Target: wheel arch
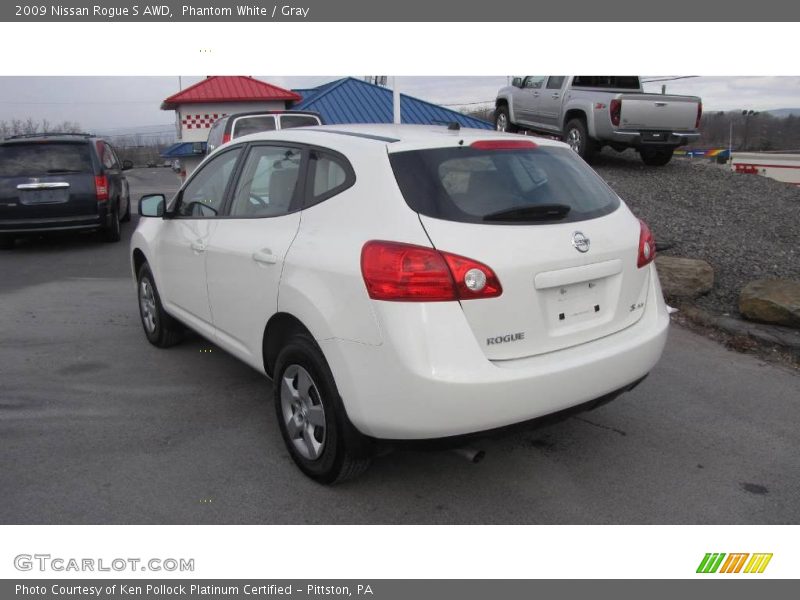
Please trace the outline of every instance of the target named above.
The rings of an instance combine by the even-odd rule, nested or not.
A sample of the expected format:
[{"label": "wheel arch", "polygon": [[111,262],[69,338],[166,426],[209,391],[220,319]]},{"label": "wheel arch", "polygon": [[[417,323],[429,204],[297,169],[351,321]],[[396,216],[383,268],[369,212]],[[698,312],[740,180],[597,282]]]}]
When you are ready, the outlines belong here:
[{"label": "wheel arch", "polygon": [[314,335],[304,323],[298,317],[286,312],[279,312],[272,315],[265,326],[262,338],[262,358],[264,371],[271,379],[274,375],[274,367],[279,353],[288,338],[295,333],[306,333],[314,339]]},{"label": "wheel arch", "polygon": [[589,121],[586,113],[583,109],[577,108],[573,108],[568,110],[565,114],[562,125],[562,132],[566,127],[566,126],[571,120],[575,119],[579,119],[583,121],[587,129],[587,133],[590,135],[593,135],[593,131],[591,131]]},{"label": "wheel arch", "polygon": [[494,117],[496,118],[496,113],[499,108],[505,107],[508,113],[509,120],[512,124],[515,122],[515,118],[513,109],[512,104],[507,97],[501,96],[496,99],[495,104],[495,113]]},{"label": "wheel arch", "polygon": [[135,280],[138,276],[139,271],[142,265],[148,262],[146,257],[143,251],[139,248],[134,248],[132,255],[132,265],[134,278]]}]

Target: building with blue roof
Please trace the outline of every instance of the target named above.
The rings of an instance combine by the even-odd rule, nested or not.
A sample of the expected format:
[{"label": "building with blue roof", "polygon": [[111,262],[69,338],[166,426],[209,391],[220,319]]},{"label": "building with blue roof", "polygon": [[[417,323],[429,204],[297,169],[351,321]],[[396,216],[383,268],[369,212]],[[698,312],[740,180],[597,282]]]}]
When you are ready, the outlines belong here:
[{"label": "building with blue roof", "polygon": [[[318,112],[326,124],[373,123],[393,123],[393,93],[391,89],[377,85],[352,77],[347,77],[314,88],[292,90],[303,97],[300,102],[292,106],[292,110],[306,110]],[[486,129],[493,129],[493,125],[486,121],[465,115],[453,110],[401,93],[401,122],[405,124],[447,124],[456,122],[463,127]]]}]

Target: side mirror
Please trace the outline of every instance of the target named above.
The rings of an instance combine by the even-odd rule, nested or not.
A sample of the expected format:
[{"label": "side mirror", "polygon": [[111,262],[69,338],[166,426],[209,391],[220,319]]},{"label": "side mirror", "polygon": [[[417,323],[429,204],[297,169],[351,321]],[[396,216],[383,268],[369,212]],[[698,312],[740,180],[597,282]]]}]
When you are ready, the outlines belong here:
[{"label": "side mirror", "polygon": [[147,217],[163,217],[164,213],[166,200],[164,194],[151,194],[140,197],[138,208],[138,212],[140,216]]},{"label": "side mirror", "polygon": [[123,160],[122,165],[122,170],[129,170],[133,168],[133,162],[129,160]]},{"label": "side mirror", "polygon": [[521,88],[523,84],[523,78],[521,77],[515,77],[512,79],[512,83],[511,85],[518,88]]}]

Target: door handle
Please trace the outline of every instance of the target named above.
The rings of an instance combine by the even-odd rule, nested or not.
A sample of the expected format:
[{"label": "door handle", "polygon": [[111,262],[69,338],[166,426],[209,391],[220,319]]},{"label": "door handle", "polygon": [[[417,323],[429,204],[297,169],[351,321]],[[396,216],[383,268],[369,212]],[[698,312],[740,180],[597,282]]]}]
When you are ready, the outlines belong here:
[{"label": "door handle", "polygon": [[263,249],[256,251],[252,254],[252,259],[259,263],[264,264],[275,264],[279,258],[268,249]]},{"label": "door handle", "polygon": [[190,247],[194,252],[201,253],[205,251],[206,247],[202,240],[195,240],[190,243]]},{"label": "door handle", "polygon": [[560,96],[560,94],[558,93],[553,93],[551,97],[555,99],[559,98]]},{"label": "door handle", "polygon": [[531,94],[535,97],[538,97],[540,95],[539,92],[536,91]]}]

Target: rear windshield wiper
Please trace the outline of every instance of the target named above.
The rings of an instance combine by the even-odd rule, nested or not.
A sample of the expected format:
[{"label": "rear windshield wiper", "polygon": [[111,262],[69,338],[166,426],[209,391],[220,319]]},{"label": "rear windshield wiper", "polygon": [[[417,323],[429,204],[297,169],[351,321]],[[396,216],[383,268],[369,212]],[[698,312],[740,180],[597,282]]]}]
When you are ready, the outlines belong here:
[{"label": "rear windshield wiper", "polygon": [[491,213],[483,217],[483,221],[503,221],[526,220],[559,220],[564,218],[571,210],[570,206],[562,204],[540,204],[538,205],[520,206]]},{"label": "rear windshield wiper", "polygon": [[50,169],[46,171],[46,173],[51,174],[73,173],[80,173],[83,171],[72,169]]}]

